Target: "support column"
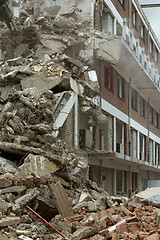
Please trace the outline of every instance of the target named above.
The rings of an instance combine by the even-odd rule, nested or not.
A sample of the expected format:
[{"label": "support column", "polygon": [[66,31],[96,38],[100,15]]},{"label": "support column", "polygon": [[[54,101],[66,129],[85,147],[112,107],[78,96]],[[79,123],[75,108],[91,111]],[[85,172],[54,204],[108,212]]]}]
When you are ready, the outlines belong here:
[{"label": "support column", "polygon": [[132,156],[133,158],[137,158],[137,139],[135,138],[137,138],[136,133],[136,132],[134,129],[132,132]]},{"label": "support column", "polygon": [[116,193],[116,169],[113,169],[113,187],[112,192],[114,196]]},{"label": "support column", "polygon": [[132,174],[132,191],[135,192],[135,181],[136,173],[134,171]]},{"label": "support column", "polygon": [[106,126],[107,129],[106,130],[105,143],[106,141],[106,148],[105,150],[109,151],[113,151],[113,136],[114,138],[113,133],[113,123],[112,116],[108,116],[108,122],[106,124],[107,128]]},{"label": "support column", "polygon": [[149,163],[153,163],[153,157],[152,159],[153,151],[153,145],[152,140],[149,140]]},{"label": "support column", "polygon": [[157,167],[159,163],[158,161],[159,157],[159,148],[157,143],[156,145],[156,163]]},{"label": "support column", "polygon": [[138,130],[137,132],[137,158],[139,161],[140,157],[140,135]]},{"label": "support column", "polygon": [[122,124],[122,144],[124,144],[124,124]]},{"label": "support column", "polygon": [[140,186],[140,173],[137,173],[137,190],[138,192],[141,191]]},{"label": "support column", "polygon": [[153,141],[153,155],[152,153],[153,159],[153,164],[155,165],[156,164],[156,160],[155,153],[156,152],[155,149],[155,141]]},{"label": "support column", "polygon": [[98,124],[95,126],[94,139],[94,148],[98,150],[100,150],[100,128]]},{"label": "support column", "polygon": [[124,130],[125,128],[124,134],[125,132],[124,146],[124,154],[129,156],[129,130],[128,125],[125,125]]},{"label": "support column", "polygon": [[132,195],[132,173],[130,169],[129,170],[129,192],[128,197],[130,198]]},{"label": "support column", "polygon": [[117,33],[117,21],[115,17],[114,20],[114,37]]},{"label": "support column", "polygon": [[124,124],[122,124],[122,141],[121,142],[123,145],[123,158],[125,153],[124,152],[125,152],[124,149],[124,137],[125,133]]},{"label": "support column", "polygon": [[125,174],[124,176],[124,170],[122,170],[122,195],[124,192],[124,185],[125,179],[124,178]]},{"label": "support column", "polygon": [[114,117],[113,120],[113,129],[114,133],[112,134],[114,134],[113,141],[113,151],[116,152],[116,117]]},{"label": "support column", "polygon": [[146,156],[145,147],[145,137],[143,135],[143,141],[142,152],[144,153],[144,157],[145,158],[141,159],[145,161]]}]

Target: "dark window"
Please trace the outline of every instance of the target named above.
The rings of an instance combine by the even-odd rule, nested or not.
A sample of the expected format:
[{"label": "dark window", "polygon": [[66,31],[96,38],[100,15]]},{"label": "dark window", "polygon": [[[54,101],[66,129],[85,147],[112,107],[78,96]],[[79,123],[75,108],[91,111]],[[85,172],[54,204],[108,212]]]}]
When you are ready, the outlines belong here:
[{"label": "dark window", "polygon": [[125,83],[124,79],[119,76],[118,79],[118,97],[124,100],[124,95]]},{"label": "dark window", "polygon": [[141,37],[143,40],[144,42],[145,38],[145,27],[142,22],[140,30]]},{"label": "dark window", "polygon": [[152,56],[153,54],[153,42],[150,38],[150,52]]},{"label": "dark window", "polygon": [[141,96],[140,98],[140,112],[141,116],[145,117],[145,101]]},{"label": "dark window", "polygon": [[155,113],[155,125],[158,129],[159,125],[159,115],[156,111]]},{"label": "dark window", "polygon": [[149,117],[150,123],[154,124],[153,123],[153,109],[150,105],[149,110]]},{"label": "dark window", "polygon": [[155,61],[158,62],[158,51],[156,47],[155,52]]},{"label": "dark window", "polygon": [[136,28],[137,24],[137,12],[135,8],[134,7],[133,5],[132,7],[132,23]]},{"label": "dark window", "polygon": [[105,67],[105,77],[104,81],[105,87],[106,88],[111,91],[113,90],[113,69],[110,67]]},{"label": "dark window", "polygon": [[138,95],[136,90],[134,89],[132,89],[132,107],[136,112],[138,110],[138,106],[137,108],[138,105],[137,106],[138,101]]}]

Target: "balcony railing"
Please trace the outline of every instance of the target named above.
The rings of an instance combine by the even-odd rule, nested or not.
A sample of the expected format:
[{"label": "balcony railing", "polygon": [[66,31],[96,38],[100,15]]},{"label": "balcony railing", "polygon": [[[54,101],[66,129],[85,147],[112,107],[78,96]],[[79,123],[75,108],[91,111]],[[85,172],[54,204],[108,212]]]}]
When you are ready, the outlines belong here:
[{"label": "balcony railing", "polygon": [[155,67],[153,62],[149,61],[149,55],[146,55],[145,53],[145,49],[141,47],[139,43],[139,39],[136,39],[134,36],[134,29],[129,30],[129,29],[126,23],[127,23],[126,19],[124,19],[123,26],[123,32],[122,37],[123,43],[129,47],[129,49],[139,64],[143,69],[153,83],[157,88],[160,92],[160,76],[158,73],[158,69],[156,68]]}]

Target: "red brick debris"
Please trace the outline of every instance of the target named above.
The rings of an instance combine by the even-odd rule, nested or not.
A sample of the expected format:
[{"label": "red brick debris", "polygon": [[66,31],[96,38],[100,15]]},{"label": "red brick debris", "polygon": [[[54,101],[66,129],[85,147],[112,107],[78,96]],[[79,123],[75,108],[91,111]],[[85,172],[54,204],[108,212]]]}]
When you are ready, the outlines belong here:
[{"label": "red brick debris", "polygon": [[[137,239],[152,240],[156,240],[160,239],[160,230],[158,216],[159,209],[155,207],[151,206],[146,206],[138,203],[136,208],[136,203],[129,202],[128,206],[121,206],[114,209],[113,208],[109,208],[102,212],[91,213],[87,213],[83,214],[83,219],[82,214],[78,214],[68,219],[77,229],[77,234],[79,231],[78,240],[92,239],[90,240],[100,240],[111,239],[115,240],[122,239]],[[84,230],[86,226],[91,227],[91,231],[88,227],[88,232],[85,233]],[[99,232],[97,230],[99,226]],[[76,239],[75,237],[70,239]],[[91,220],[89,223],[89,218]],[[81,228],[81,233],[79,232]],[[72,235],[77,235],[75,233]]]}]

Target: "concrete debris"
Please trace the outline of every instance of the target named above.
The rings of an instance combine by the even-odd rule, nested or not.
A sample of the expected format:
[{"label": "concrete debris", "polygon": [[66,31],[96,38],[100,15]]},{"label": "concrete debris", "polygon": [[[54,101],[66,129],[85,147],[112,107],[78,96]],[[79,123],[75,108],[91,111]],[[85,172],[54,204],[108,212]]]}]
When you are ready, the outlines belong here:
[{"label": "concrete debris", "polygon": [[146,203],[159,207],[160,205],[160,193],[159,195],[160,188],[158,187],[154,187],[150,188],[147,188],[146,190],[139,193],[134,196],[132,200],[137,202],[144,203],[142,204]]},{"label": "concrete debris", "polygon": [[73,211],[70,203],[67,197],[67,195],[63,187],[60,182],[55,183],[57,184],[53,184],[49,185],[50,189],[52,193],[53,198],[55,198],[55,201],[60,214],[62,214],[62,216],[66,218],[71,216],[73,215]]},{"label": "concrete debris", "polygon": [[[36,239],[38,238],[43,239],[44,235],[46,240],[51,235],[53,239],[59,239],[60,236],[45,227],[45,225],[30,212],[27,211],[26,207],[28,204],[66,236],[70,239],[103,239],[116,237],[117,238],[130,239],[128,238],[135,239],[142,239],[142,237],[149,239],[155,237],[159,238],[159,209],[155,207],[136,202],[135,197],[134,202],[123,197],[115,196],[110,196],[102,189],[90,181],[78,179],[81,184],[77,189],[78,185],[74,185],[75,175],[73,179],[68,175],[56,172],[46,175],[37,175],[33,173],[25,177],[33,181],[35,188],[28,185],[24,186],[21,177],[18,181],[19,168],[17,171],[14,175],[13,182],[14,186],[1,189],[0,228],[5,229],[5,232],[8,232],[8,239]],[[28,159],[32,158],[32,154],[28,155]],[[63,182],[64,189],[60,183]],[[37,166],[37,169],[42,167]]]},{"label": "concrete debris", "polygon": [[70,15],[75,12],[76,8],[77,8],[77,4],[76,1],[69,0],[69,1],[64,2],[64,3],[60,9],[57,14],[57,16],[64,15]]},{"label": "concrete debris", "polygon": [[25,206],[25,205],[33,199],[37,197],[40,193],[39,189],[33,189],[31,190],[27,193],[21,197],[15,200],[15,203],[12,208],[13,212],[15,212],[21,209],[21,207]]},{"label": "concrete debris", "polygon": [[19,239],[26,240],[34,240],[31,238],[27,237],[23,235],[19,236]]},{"label": "concrete debris", "polygon": [[8,173],[4,173],[6,174],[0,175],[0,188],[2,188],[11,187],[13,182],[13,175]]},{"label": "concrete debris", "polygon": [[26,179],[29,175],[33,174],[37,177],[45,177],[43,176],[48,175],[58,170],[59,168],[52,162],[48,160],[45,157],[37,155],[29,154],[24,160],[24,164],[21,165],[18,169],[20,172],[21,177],[22,175],[22,179]]},{"label": "concrete debris", "polygon": [[0,227],[6,227],[7,226],[20,224],[21,220],[19,217],[7,217],[0,219]]},{"label": "concrete debris", "polygon": [[[87,16],[79,21],[80,10],[78,1],[71,0],[67,1],[47,1],[52,2],[51,6],[46,5],[44,0],[13,2],[19,12],[19,17],[10,16],[10,22],[6,22],[11,32],[13,31],[15,21],[16,30],[13,34],[5,27],[5,23],[1,25],[0,44],[0,203],[0,239],[46,240],[53,239],[62,240],[61,236],[51,230],[39,219],[33,213],[28,211],[28,206],[33,209],[71,240],[84,239],[98,240],[111,239],[159,239],[160,235],[159,222],[160,224],[159,199],[158,191],[153,189],[135,196],[132,200],[118,196],[110,196],[106,191],[87,179],[88,169],[87,151],[78,151],[76,143],[79,137],[75,131],[74,147],[70,145],[71,130],[67,128],[67,122],[70,116],[75,114],[76,109],[83,115],[86,122],[88,133],[93,136],[93,132],[88,129],[98,124],[106,123],[108,119],[101,110],[99,104],[95,105],[95,100],[100,98],[98,78],[96,72],[93,68],[93,57],[95,53],[101,59],[109,59],[110,53],[109,44],[113,44],[109,37],[91,30]],[[115,39],[116,44],[119,48],[118,52],[112,53],[115,59],[110,59],[115,65],[118,60],[120,50],[119,39]],[[93,139],[91,138],[91,144],[89,150],[92,146]]]}]

